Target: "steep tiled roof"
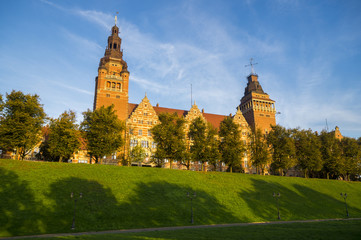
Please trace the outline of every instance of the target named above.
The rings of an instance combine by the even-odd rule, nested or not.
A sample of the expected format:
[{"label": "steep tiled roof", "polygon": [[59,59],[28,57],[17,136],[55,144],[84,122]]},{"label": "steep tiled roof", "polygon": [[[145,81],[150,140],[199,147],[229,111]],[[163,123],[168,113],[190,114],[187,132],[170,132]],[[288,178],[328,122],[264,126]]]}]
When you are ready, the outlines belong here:
[{"label": "steep tiled roof", "polygon": [[[228,116],[208,113],[202,113],[206,120],[212,124],[212,125],[218,129],[220,125],[221,121],[222,121]],[[153,106],[153,107],[155,111],[158,115],[161,113],[169,113],[171,114],[175,112],[179,115],[177,116],[181,116],[185,117],[188,113],[190,111],[177,109],[167,108],[163,107]],[[128,114],[130,115],[138,105],[139,104],[129,103],[128,106]]]},{"label": "steep tiled roof", "polygon": [[220,123],[228,116],[222,115],[213,114],[207,113],[203,113],[203,115],[207,121],[211,123],[212,125],[218,129],[219,129],[220,125]]}]

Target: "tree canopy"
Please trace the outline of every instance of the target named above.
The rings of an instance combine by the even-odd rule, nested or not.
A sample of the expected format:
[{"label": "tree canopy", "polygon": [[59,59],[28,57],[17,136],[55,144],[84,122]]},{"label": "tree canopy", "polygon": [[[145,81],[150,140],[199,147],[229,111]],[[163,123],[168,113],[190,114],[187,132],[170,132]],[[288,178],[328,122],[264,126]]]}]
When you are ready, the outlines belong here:
[{"label": "tree canopy", "polygon": [[266,168],[269,163],[270,159],[269,152],[269,148],[265,138],[260,129],[256,129],[251,132],[250,137],[249,148],[250,158],[252,165],[252,166],[256,167],[256,169],[257,173],[264,174]]},{"label": "tree canopy", "polygon": [[80,135],[78,127],[76,123],[76,117],[75,112],[70,110],[66,111],[59,116],[59,118],[50,120],[49,133],[49,146],[48,150],[51,155],[58,158],[60,163],[64,158],[70,158],[73,153],[79,149],[80,145]]},{"label": "tree canopy", "polygon": [[109,155],[113,153],[119,149],[124,143],[123,136],[122,136],[125,126],[123,122],[119,120],[116,114],[114,109],[114,105],[106,107],[103,106],[93,111],[89,110],[83,113],[84,119],[80,126],[80,128],[86,141],[87,145],[88,152],[92,158],[94,156],[96,162],[101,161],[104,156]]},{"label": "tree canopy", "polygon": [[234,123],[232,118],[228,116],[220,123],[219,136],[221,140],[219,147],[222,160],[225,164],[229,166],[230,173],[236,167],[242,170],[242,165],[241,163],[244,156],[245,151],[246,151],[245,147],[242,142],[240,136],[240,132],[238,128],[238,125]]},{"label": "tree canopy", "polygon": [[204,163],[207,162],[214,166],[215,169],[220,156],[218,148],[218,142],[216,139],[217,132],[210,123],[207,124],[199,117],[193,120],[190,126],[188,135],[190,139],[191,143],[190,150],[192,160],[201,162],[202,167],[202,171],[204,171]]},{"label": "tree canopy", "polygon": [[151,130],[152,135],[155,143],[157,144],[157,148],[153,157],[154,161],[158,162],[159,166],[165,159],[169,160],[170,168],[172,168],[173,161],[179,161],[184,163],[186,156],[186,147],[184,127],[185,121],[184,119],[180,117],[175,113],[173,114],[163,113],[159,115],[159,119],[160,123],[154,126]]},{"label": "tree canopy", "polygon": [[20,91],[13,90],[10,94],[6,94],[6,99],[5,103],[1,98],[0,109],[0,147],[6,150],[15,150],[17,158],[24,159],[26,155],[30,153],[35,146],[40,143],[41,137],[41,129],[45,121],[46,117],[38,95],[25,94]]},{"label": "tree canopy", "polygon": [[271,170],[274,172],[279,172],[280,175],[284,175],[287,171],[289,169],[297,164],[296,159],[296,151],[294,141],[292,137],[292,131],[283,127],[279,125],[271,126],[272,129],[266,138],[268,143],[271,147],[271,153],[272,157]]},{"label": "tree canopy", "polygon": [[295,139],[296,153],[297,158],[299,167],[301,168],[304,173],[304,177],[308,177],[310,173],[313,174],[321,170],[322,168],[322,163],[321,146],[321,142],[318,136],[310,130],[302,130],[294,129],[293,134]]}]

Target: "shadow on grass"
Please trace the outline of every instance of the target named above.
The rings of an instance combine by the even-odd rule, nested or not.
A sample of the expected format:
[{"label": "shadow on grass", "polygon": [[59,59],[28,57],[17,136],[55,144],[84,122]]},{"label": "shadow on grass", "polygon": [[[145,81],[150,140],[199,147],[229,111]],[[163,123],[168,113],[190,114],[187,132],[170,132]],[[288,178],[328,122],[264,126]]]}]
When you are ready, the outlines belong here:
[{"label": "shadow on grass", "polygon": [[[47,218],[47,232],[70,232],[74,213],[75,203],[75,199],[77,199],[76,206],[75,227],[75,231],[110,229],[114,221],[119,220],[119,205],[110,188],[104,188],[101,184],[96,181],[82,179],[74,177],[70,177],[51,184],[50,186],[50,190],[47,196],[51,201],[50,207],[48,209],[46,214]],[[69,196],[73,193],[73,199]],[[80,198],[80,193],[83,196]]]},{"label": "shadow on grass", "polygon": [[191,199],[187,197],[188,191],[191,195],[196,191],[196,196],[193,200],[194,224],[209,224],[229,222],[237,222],[241,220],[235,217],[212,196],[204,191],[196,190],[178,185],[165,182],[153,182],[149,183],[139,183],[135,190],[135,194],[129,197],[128,202],[120,206],[124,214],[123,217],[127,227],[131,228],[136,227],[149,227],[170,226],[191,225]]},{"label": "shadow on grass", "polygon": [[[80,179],[72,177],[61,180],[50,185],[50,190],[47,196],[52,202],[44,214],[47,225],[47,233],[60,232],[70,232],[72,221],[74,206],[74,199],[69,198],[72,191],[77,199],[82,192],[83,197],[78,199],[77,203],[75,223],[76,227],[75,231],[90,231],[139,228],[190,225],[191,215],[191,201],[187,196],[187,192],[194,193],[192,189],[175,184],[164,182],[139,183],[136,187],[132,188],[132,193],[127,195],[117,194],[123,198],[117,200],[111,189],[105,187],[96,181]],[[239,222],[240,220],[235,217],[228,211],[212,196],[203,191],[197,191],[197,197],[193,200],[194,220],[194,224],[208,224],[230,222]]]},{"label": "shadow on grass", "polygon": [[[287,188],[278,183],[263,181],[265,180],[252,179],[253,183],[254,191],[243,191],[238,195],[246,201],[249,207],[258,218],[265,221],[273,221],[277,220],[277,200],[273,197],[273,193],[280,193],[279,204],[281,220],[313,219],[341,218],[346,217],[345,206],[342,198],[338,199],[329,195],[319,192],[305,186],[297,184],[293,184],[293,189]],[[350,209],[349,207],[350,215],[352,211],[358,215],[360,215],[360,209]]]},{"label": "shadow on grass", "polygon": [[35,200],[34,195],[27,182],[19,179],[18,175],[12,171],[0,168],[1,183],[0,184],[0,236],[22,235],[40,231],[41,225],[40,204]]}]

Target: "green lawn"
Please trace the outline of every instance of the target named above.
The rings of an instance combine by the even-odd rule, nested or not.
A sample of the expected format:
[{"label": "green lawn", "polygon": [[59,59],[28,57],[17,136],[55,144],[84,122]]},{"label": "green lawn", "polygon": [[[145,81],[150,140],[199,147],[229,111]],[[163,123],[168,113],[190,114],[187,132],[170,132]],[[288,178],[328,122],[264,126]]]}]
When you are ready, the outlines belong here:
[{"label": "green lawn", "polygon": [[46,238],[41,239],[48,240],[64,239],[71,240],[75,239],[80,240],[113,240],[117,239],[132,240],[166,240],[175,239],[184,240],[201,239],[208,240],[210,239],[215,240],[219,239],[221,240],[244,239],[263,240],[267,239],[304,240],[317,239],[334,240],[344,239],[353,240],[359,240],[361,235],[361,220],[355,221],[335,221],[325,222],[303,223],[294,223],[271,225],[257,225],[234,227],[208,228],[206,229],[191,229],[168,231],[161,231],[137,233],[89,235]]},{"label": "green lawn", "polygon": [[197,197],[193,200],[194,212],[194,220],[196,225],[224,223],[269,221],[277,221],[277,211],[276,202],[272,196],[273,192],[281,192],[280,207],[282,220],[320,219],[345,217],[345,206],[339,192],[347,192],[350,217],[361,217],[361,183],[330,180],[310,179],[211,172],[206,173],[178,170],[98,165],[92,165],[6,160],[0,160],[0,236],[30,235],[42,233],[53,233],[70,232],[75,201],[69,197],[72,191],[78,196],[80,192],[84,195],[77,203],[76,232],[91,231],[190,225],[190,199],[186,197],[187,192],[197,192]]}]

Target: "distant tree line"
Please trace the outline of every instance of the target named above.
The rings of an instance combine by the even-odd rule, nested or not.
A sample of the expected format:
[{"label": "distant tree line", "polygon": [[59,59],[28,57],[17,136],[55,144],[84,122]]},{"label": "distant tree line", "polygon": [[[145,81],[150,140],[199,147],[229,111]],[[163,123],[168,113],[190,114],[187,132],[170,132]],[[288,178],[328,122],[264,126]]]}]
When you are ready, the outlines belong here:
[{"label": "distant tree line", "polygon": [[[226,117],[220,124],[219,129],[214,128],[211,124],[199,118],[193,119],[186,133],[185,119],[174,114],[159,114],[159,124],[150,129],[157,147],[151,159],[158,166],[163,166],[165,160],[169,161],[171,167],[175,160],[189,169],[193,162],[200,162],[201,170],[205,170],[205,164],[212,166],[214,170],[220,170],[224,164],[230,172],[244,172],[242,161],[248,155],[249,164],[259,174],[263,174],[267,171],[272,174],[283,176],[290,170],[301,171],[305,177],[312,177],[332,179],[360,180],[361,170],[361,138],[357,139],[345,137],[340,140],[335,138],[334,132],[323,131],[319,133],[310,130],[294,129],[287,129],[279,125],[273,126],[271,131],[265,135],[258,129],[251,131],[247,145],[241,139],[240,129],[231,117]],[[17,159],[23,159],[41,142],[38,158],[49,161],[65,161],[72,158],[73,154],[80,150],[87,150],[91,160],[101,163],[104,156],[111,155],[125,144],[124,137],[125,123],[117,118],[113,106],[99,108],[93,111],[89,110],[83,113],[83,120],[78,126],[75,113],[71,110],[63,112],[57,119],[49,118],[45,114],[38,95],[32,95],[13,90],[5,99],[0,94],[0,148],[3,152],[8,151],[15,152]],[[141,146],[136,146],[129,153],[129,159],[140,163],[145,157],[145,153]]]}]

